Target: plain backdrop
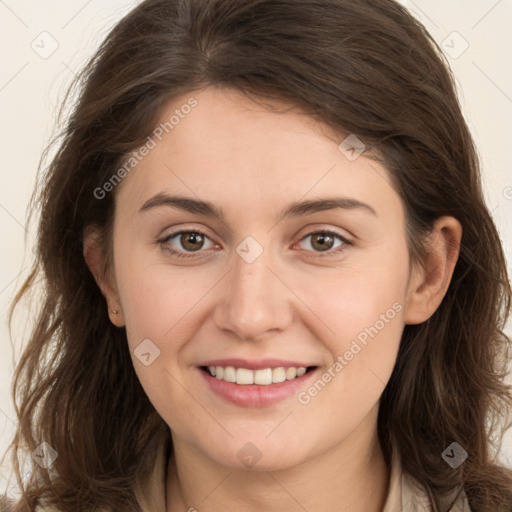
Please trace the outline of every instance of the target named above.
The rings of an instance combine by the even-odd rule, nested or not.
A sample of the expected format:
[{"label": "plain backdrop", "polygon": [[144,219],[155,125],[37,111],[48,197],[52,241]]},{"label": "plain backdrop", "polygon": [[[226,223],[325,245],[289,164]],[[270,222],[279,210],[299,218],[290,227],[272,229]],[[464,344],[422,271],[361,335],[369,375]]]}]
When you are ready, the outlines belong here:
[{"label": "plain backdrop", "polygon": [[[11,381],[15,358],[19,356],[24,337],[30,325],[30,313],[27,309],[17,313],[20,320],[11,340],[7,327],[8,306],[20,284],[27,275],[33,255],[33,229],[26,229],[26,208],[34,186],[39,159],[54,130],[58,107],[73,76],[82,67],[112,26],[139,1],[121,0],[46,0],[42,2],[26,0],[0,0],[0,34],[2,62],[0,69],[0,152],[1,156],[0,181],[0,456],[5,451],[15,427],[15,416],[11,398]],[[500,231],[509,264],[512,260],[512,186],[510,126],[512,115],[512,81],[510,61],[512,14],[512,0],[403,0],[403,4],[423,23],[446,53],[457,80],[464,113],[476,140],[483,165],[485,193],[489,207]],[[512,432],[508,431],[499,457],[512,468]],[[6,467],[0,469],[0,491],[7,486]]]}]

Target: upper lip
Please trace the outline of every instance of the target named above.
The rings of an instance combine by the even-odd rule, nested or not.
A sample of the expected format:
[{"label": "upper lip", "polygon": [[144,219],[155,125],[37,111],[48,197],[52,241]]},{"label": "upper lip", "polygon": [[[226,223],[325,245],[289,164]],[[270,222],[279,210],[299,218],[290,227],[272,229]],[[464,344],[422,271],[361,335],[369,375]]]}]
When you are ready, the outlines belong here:
[{"label": "upper lip", "polygon": [[227,367],[229,366],[237,368],[244,368],[253,370],[282,367],[288,368],[291,367],[309,367],[314,365],[296,361],[277,359],[269,359],[249,360],[237,358],[232,358],[228,359],[218,359],[207,361],[198,366],[216,366]]}]

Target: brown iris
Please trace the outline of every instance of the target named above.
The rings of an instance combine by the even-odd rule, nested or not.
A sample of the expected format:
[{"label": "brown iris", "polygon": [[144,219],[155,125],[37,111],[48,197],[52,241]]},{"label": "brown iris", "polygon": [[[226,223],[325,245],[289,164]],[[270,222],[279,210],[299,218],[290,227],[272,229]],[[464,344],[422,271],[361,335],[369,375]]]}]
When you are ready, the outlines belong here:
[{"label": "brown iris", "polygon": [[[311,235],[311,245],[316,248],[317,248],[321,251],[325,251],[331,249],[334,242],[334,238],[332,235],[320,233],[316,233]],[[314,246],[316,242],[319,246]]]},{"label": "brown iris", "polygon": [[204,244],[204,236],[200,233],[188,232],[186,233],[182,233],[180,237],[180,241],[182,245],[186,250],[195,251],[201,249]]}]

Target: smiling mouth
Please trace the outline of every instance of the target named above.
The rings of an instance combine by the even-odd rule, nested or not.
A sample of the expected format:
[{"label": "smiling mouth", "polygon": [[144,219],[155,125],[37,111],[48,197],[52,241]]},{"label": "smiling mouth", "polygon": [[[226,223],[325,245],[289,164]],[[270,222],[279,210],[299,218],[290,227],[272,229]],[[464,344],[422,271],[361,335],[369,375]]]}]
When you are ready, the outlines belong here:
[{"label": "smiling mouth", "polygon": [[254,370],[243,368],[236,368],[232,366],[203,366],[200,368],[210,376],[226,382],[242,385],[252,385],[267,386],[297,379],[303,376],[307,373],[316,369],[316,366],[303,367],[284,367],[266,368]]}]

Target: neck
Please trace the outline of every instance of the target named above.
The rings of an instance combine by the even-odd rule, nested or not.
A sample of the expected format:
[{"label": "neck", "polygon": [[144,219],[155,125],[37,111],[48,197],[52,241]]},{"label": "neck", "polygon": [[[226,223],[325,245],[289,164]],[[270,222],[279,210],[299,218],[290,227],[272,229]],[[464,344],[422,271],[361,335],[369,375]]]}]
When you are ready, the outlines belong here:
[{"label": "neck", "polygon": [[281,471],[240,471],[220,466],[203,455],[202,458],[189,455],[191,448],[174,442],[174,454],[169,461],[167,483],[167,512],[189,511],[212,512],[220,510],[227,510],[280,512],[284,510],[317,510],[337,512],[357,512],[382,511],[388,491],[390,474],[374,427],[366,436],[362,425],[354,435],[329,450],[296,466]]}]

